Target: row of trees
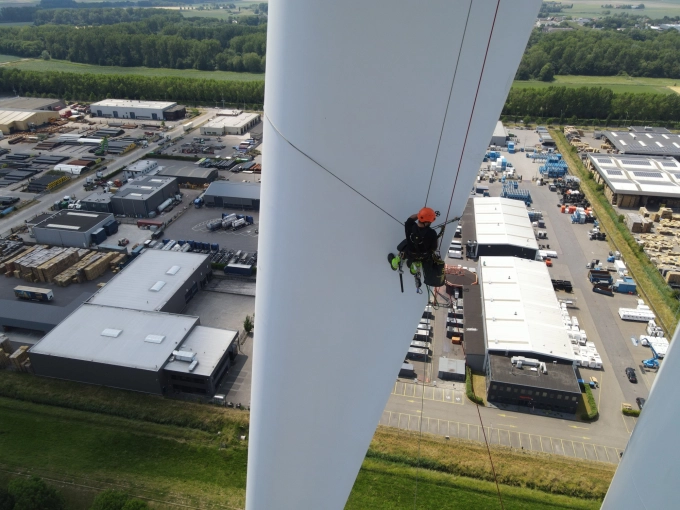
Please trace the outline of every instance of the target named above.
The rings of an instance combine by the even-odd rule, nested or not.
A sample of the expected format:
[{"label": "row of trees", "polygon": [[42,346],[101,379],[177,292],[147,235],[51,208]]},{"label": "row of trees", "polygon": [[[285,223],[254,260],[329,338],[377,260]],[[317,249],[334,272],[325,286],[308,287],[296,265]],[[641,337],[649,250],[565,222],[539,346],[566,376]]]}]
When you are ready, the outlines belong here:
[{"label": "row of trees", "polygon": [[0,31],[0,52],[22,57],[39,58],[46,50],[52,58],[87,64],[130,67],[137,66],[208,70],[263,72],[265,67],[266,37],[265,26],[253,27],[224,23],[219,20],[192,19],[176,21],[177,13],[152,15],[138,22],[120,23],[96,27],[74,27],[62,25],[7,27]]},{"label": "row of trees", "polygon": [[155,100],[169,100],[187,103],[198,103],[209,104],[224,99],[226,103],[260,106],[264,104],[264,81],[224,81],[157,76],[151,77],[128,75],[104,75],[51,72],[22,71],[16,68],[0,67],[0,91],[10,93],[14,90],[21,95],[56,97],[72,100],[97,101],[107,98],[121,98]]},{"label": "row of trees", "polygon": [[556,87],[511,89],[503,109],[503,114],[522,117],[527,115],[536,117],[565,119],[573,117],[611,121],[613,119],[640,119],[675,122],[680,121],[680,95],[672,94],[615,93],[610,89],[599,87],[572,88]]},{"label": "row of trees", "polygon": [[109,25],[119,23],[128,23],[141,21],[162,14],[165,19],[179,23],[183,22],[183,15],[177,11],[164,11],[160,13],[158,9],[135,8],[105,8],[83,9],[63,9],[37,10],[30,21],[33,21],[35,25],[53,24],[62,25],[88,26],[101,25]]},{"label": "row of trees", "polygon": [[516,75],[518,80],[536,79],[547,64],[551,64],[557,75],[593,75],[606,76],[626,73],[631,76],[650,77],[680,78],[680,32],[675,30],[659,32],[648,30],[629,30],[621,32],[610,30],[587,30],[580,30],[545,33],[535,30],[532,35]]}]

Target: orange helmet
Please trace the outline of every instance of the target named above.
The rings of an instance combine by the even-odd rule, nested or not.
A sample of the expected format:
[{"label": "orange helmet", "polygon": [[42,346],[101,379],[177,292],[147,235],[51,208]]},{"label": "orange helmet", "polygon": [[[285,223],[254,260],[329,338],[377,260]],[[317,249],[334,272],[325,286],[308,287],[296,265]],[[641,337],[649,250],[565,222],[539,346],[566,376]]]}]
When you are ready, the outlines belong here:
[{"label": "orange helmet", "polygon": [[430,223],[434,222],[436,218],[436,214],[434,210],[428,207],[424,207],[419,211],[418,216],[418,220],[423,223],[427,222]]}]

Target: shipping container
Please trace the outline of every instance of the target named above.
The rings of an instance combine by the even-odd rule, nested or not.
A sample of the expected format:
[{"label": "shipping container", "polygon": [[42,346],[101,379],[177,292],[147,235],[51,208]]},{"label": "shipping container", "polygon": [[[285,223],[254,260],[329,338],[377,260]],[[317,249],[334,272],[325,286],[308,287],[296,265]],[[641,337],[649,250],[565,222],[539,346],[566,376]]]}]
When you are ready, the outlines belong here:
[{"label": "shipping container", "polygon": [[14,293],[16,297],[23,299],[42,301],[51,301],[53,298],[53,294],[52,290],[34,287],[24,286],[16,286],[14,289]]},{"label": "shipping container", "polygon": [[253,266],[251,265],[243,264],[231,263],[224,267],[224,274],[233,274],[247,276],[252,276]]}]

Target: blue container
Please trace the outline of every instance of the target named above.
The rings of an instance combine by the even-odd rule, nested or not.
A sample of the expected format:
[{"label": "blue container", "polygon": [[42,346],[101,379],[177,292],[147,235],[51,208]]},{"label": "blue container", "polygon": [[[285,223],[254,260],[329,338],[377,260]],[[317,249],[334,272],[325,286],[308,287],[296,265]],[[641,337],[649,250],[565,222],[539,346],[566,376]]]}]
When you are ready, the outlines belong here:
[{"label": "blue container", "polygon": [[179,240],[178,243],[181,247],[182,246],[187,242],[184,240]]},{"label": "blue container", "polygon": [[170,240],[168,239],[163,239],[162,242],[164,245],[168,243]]},{"label": "blue container", "polygon": [[14,207],[12,205],[1,212],[0,213],[0,217],[7,215],[14,211]]},{"label": "blue container", "polygon": [[214,243],[212,244],[211,245],[211,251],[218,252],[219,250],[219,244]]},{"label": "blue container", "polygon": [[250,224],[254,224],[254,218],[251,216],[246,216],[245,218],[248,223]]}]

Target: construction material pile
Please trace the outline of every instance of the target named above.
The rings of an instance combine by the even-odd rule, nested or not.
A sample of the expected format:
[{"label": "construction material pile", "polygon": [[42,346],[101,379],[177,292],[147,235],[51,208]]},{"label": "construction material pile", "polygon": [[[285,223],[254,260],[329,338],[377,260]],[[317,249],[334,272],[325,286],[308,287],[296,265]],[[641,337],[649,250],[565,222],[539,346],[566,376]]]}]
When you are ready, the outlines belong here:
[{"label": "construction material pile", "polygon": [[119,256],[115,253],[88,252],[81,260],[54,278],[54,283],[60,286],[64,287],[68,286],[72,283],[81,283],[93,280],[102,275],[109,267],[110,261]]},{"label": "construction material pile", "polygon": [[8,338],[4,335],[0,333],[0,368],[6,368],[11,365],[10,356],[14,351]]}]

